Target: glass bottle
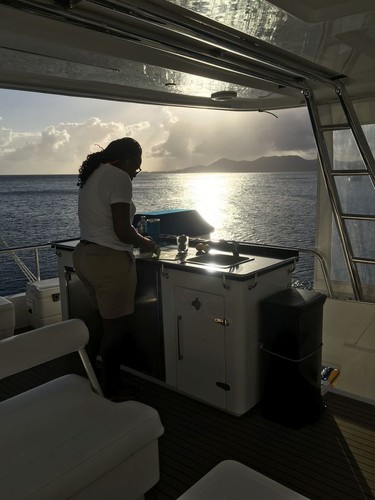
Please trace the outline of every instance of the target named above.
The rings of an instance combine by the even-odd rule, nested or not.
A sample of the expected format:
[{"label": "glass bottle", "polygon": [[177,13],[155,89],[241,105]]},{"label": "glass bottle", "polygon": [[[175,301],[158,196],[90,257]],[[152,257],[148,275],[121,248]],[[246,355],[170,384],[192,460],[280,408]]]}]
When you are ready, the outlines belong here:
[{"label": "glass bottle", "polygon": [[147,235],[147,221],[146,216],[141,216],[139,221],[137,224],[137,230],[140,235],[145,236]]}]

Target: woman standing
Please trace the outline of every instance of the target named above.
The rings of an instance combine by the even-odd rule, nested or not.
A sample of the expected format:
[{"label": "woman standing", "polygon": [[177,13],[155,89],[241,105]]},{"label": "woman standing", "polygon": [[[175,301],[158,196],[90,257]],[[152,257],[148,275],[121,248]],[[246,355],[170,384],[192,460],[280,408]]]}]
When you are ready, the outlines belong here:
[{"label": "woman standing", "polygon": [[132,198],[132,179],[141,171],[142,150],[138,142],[131,138],[127,137],[112,142],[102,151],[89,154],[79,169],[79,187],[78,210],[81,239],[73,254],[73,261],[76,273],[87,289],[91,300],[101,319],[101,327],[96,335],[91,330],[88,353],[93,365],[99,352],[103,361],[101,379],[104,396],[113,397],[121,388],[120,379],[121,343],[129,328],[129,317],[134,311],[135,290],[137,281],[133,246],[141,247],[144,251],[155,252],[158,247],[154,241],[139,234],[133,226],[132,221],[136,210]]}]

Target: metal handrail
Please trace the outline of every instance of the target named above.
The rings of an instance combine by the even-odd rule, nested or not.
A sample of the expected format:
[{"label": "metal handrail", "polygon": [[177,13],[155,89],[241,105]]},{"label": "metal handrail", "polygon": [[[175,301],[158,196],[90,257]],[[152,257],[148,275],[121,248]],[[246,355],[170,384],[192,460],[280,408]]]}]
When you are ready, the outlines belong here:
[{"label": "metal handrail", "polygon": [[326,285],[328,297],[333,298],[333,293],[332,289],[331,282],[325,261],[323,255],[314,249],[310,249],[301,247],[288,247],[276,245],[271,245],[275,248],[294,251],[301,253],[311,254],[313,256],[317,258],[321,267],[322,272],[324,280]]},{"label": "metal handrail", "polygon": [[13,251],[33,250],[36,249],[45,249],[52,248],[52,247],[51,243],[43,243],[39,244],[25,245],[19,246],[15,246],[9,247],[11,246],[7,246],[4,248],[0,248],[0,253],[9,253]]},{"label": "metal handrail", "polygon": [[14,259],[16,252],[21,251],[33,251],[35,260],[36,270],[36,275],[33,274],[27,267],[19,258],[15,259],[17,264],[27,277],[32,281],[41,280],[40,263],[39,254],[39,250],[52,248],[50,243],[45,243],[43,244],[37,244],[24,246],[20,246],[0,248],[0,254],[10,254]]},{"label": "metal handrail", "polygon": [[331,283],[324,258],[319,252],[315,250],[302,248],[298,248],[297,250],[301,253],[305,253],[310,254],[317,258],[320,264],[324,280],[325,280],[326,287],[327,289],[328,295],[331,299],[333,297],[333,293]]},{"label": "metal handrail", "polygon": [[[296,251],[300,253],[310,254],[317,258],[320,264],[323,276],[326,286],[329,297],[333,297],[331,282],[329,276],[324,258],[317,250],[298,247],[286,247],[284,246],[272,245],[277,248],[292,250]],[[50,249],[53,247],[49,242],[44,244],[39,244],[23,246],[0,248],[0,255],[4,253],[13,253],[19,251],[33,250],[35,255],[36,266],[37,274],[36,273],[37,280],[40,280],[40,269],[39,254],[39,250],[46,249]]]}]

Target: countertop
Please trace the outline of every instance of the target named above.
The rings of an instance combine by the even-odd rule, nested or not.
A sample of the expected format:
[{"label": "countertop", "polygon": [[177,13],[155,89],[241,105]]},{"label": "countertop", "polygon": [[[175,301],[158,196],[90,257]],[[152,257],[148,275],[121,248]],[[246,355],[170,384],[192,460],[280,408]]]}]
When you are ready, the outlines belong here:
[{"label": "countertop", "polygon": [[[161,253],[159,259],[141,254],[137,255],[135,251],[137,261],[149,265],[175,269],[186,272],[224,276],[228,279],[240,281],[246,280],[255,275],[260,275],[281,267],[292,264],[298,259],[298,252],[294,249],[281,248],[262,245],[254,245],[240,242],[240,255],[249,257],[251,260],[229,268],[218,267],[211,265],[204,265],[186,261],[188,259],[197,255],[195,247],[195,241],[189,248],[186,259],[181,259],[177,254],[177,249],[176,245],[170,244],[171,239],[164,242],[161,247]],[[57,250],[73,251],[79,241],[78,239],[53,242],[50,244]],[[213,248],[210,252],[230,253],[222,250],[223,242],[211,242],[217,249]]]}]

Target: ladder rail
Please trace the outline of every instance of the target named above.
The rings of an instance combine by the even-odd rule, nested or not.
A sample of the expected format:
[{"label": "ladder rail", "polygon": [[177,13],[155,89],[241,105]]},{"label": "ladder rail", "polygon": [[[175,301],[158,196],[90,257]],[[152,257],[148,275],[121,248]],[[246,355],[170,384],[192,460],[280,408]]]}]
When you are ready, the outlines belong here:
[{"label": "ladder rail", "polygon": [[341,103],[344,112],[349,124],[367,170],[375,190],[375,160],[357,116],[353,105],[348,95],[345,87],[341,84],[336,87],[336,93]]},{"label": "ladder rail", "polygon": [[323,178],[330,201],[334,218],[342,245],[342,249],[353,291],[356,300],[363,301],[363,292],[359,274],[353,259],[353,251],[348,232],[341,214],[340,200],[332,174],[333,171],[330,157],[322,130],[319,114],[313,96],[312,91],[304,91],[305,98],[317,146]]},{"label": "ladder rail", "polygon": [[351,176],[349,177],[356,176],[366,176],[370,174],[367,172],[369,171],[360,169],[356,170],[335,170],[331,172],[332,177],[333,176]]},{"label": "ladder rail", "polygon": [[355,257],[354,256],[353,261],[356,263],[370,265],[375,265],[375,259]]},{"label": "ladder rail", "polygon": [[375,221],[375,216],[370,214],[359,214],[344,213],[341,217],[346,220],[350,220],[367,221]]}]

